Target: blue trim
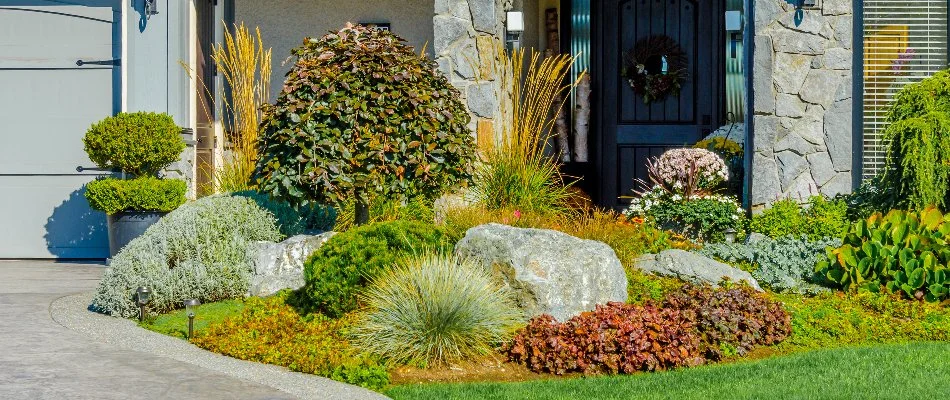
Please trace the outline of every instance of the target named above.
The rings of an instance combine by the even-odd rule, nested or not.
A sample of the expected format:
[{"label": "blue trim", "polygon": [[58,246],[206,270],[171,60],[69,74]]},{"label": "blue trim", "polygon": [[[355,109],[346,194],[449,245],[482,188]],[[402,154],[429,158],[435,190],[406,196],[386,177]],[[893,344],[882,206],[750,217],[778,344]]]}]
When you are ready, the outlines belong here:
[{"label": "blue trim", "polygon": [[751,194],[753,181],[754,135],[754,87],[753,83],[754,69],[755,12],[754,7],[754,0],[744,0],[745,26],[743,50],[744,54],[744,71],[746,75],[746,102],[745,125],[744,159],[745,171],[745,179],[743,191],[743,205],[748,211],[752,208]]},{"label": "blue trim", "polygon": [[864,113],[863,104],[863,89],[864,81],[863,77],[864,65],[863,58],[864,54],[863,15],[863,0],[854,0],[852,31],[853,35],[852,52],[853,56],[852,79],[853,84],[852,101],[852,117],[853,121],[852,132],[852,147],[853,151],[852,168],[852,189],[857,189],[863,181],[863,162],[864,152],[863,141],[864,137],[863,126]]}]

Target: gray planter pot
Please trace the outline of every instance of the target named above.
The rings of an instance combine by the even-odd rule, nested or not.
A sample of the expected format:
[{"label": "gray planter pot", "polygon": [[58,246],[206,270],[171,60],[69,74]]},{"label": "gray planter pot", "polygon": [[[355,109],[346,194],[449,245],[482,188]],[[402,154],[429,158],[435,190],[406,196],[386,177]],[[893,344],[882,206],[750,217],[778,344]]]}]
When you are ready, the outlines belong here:
[{"label": "gray planter pot", "polygon": [[164,212],[134,211],[124,211],[113,215],[109,215],[107,220],[110,251],[110,258],[115,256],[118,252],[130,242],[141,235],[151,226],[168,213]]}]

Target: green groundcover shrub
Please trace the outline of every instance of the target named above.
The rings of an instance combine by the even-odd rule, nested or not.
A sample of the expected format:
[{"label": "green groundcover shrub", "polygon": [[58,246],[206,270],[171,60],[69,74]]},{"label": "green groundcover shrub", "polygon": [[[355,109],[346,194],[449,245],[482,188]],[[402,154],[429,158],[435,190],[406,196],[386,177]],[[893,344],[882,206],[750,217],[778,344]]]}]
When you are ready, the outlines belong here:
[{"label": "green groundcover shrub", "polygon": [[375,390],[383,389],[389,383],[389,375],[385,367],[350,344],[349,333],[356,320],[355,316],[350,315],[337,319],[329,319],[320,315],[302,317],[291,307],[285,304],[283,294],[266,298],[249,298],[241,314],[211,325],[197,334],[193,341],[198,346],[207,350],[240,359],[283,366],[295,371],[317,375]]},{"label": "green groundcover shrub", "polygon": [[820,195],[809,198],[807,205],[803,206],[796,201],[791,199],[777,201],[768,209],[752,218],[750,226],[751,231],[763,234],[772,238],[779,238],[787,236],[801,237],[806,236],[808,240],[817,241],[826,238],[841,238],[850,226],[848,215],[848,204],[842,199],[829,200]]},{"label": "green groundcover shrub", "polygon": [[624,212],[629,218],[644,218],[654,223],[659,227],[701,242],[723,242],[727,230],[732,229],[742,236],[746,230],[748,222],[745,211],[734,198],[720,195],[705,194],[689,197],[668,192],[659,188],[654,189],[633,200],[630,205]]},{"label": "green groundcover shrub", "polygon": [[809,240],[804,236],[797,238],[790,235],[776,239],[762,237],[748,243],[736,243],[732,244],[720,243],[707,245],[697,252],[708,257],[712,257],[737,266],[750,265],[750,272],[759,283],[777,292],[788,292],[804,294],[812,294],[829,289],[819,286],[823,281],[815,272],[815,267],[819,260],[823,258],[826,248],[840,246],[842,241],[838,239]]},{"label": "green groundcover shrub", "polygon": [[934,206],[918,212],[893,210],[886,215],[876,214],[867,220],[856,222],[844,239],[844,244],[836,249],[828,249],[826,256],[816,267],[816,271],[832,285],[850,290],[887,291],[893,293],[901,293],[909,298],[921,300],[938,301],[946,299],[950,293],[950,248],[947,243],[950,238],[950,215],[945,216]]},{"label": "green groundcover shrub", "polygon": [[186,202],[187,183],[181,180],[171,179],[167,180],[150,177],[141,177],[132,180],[109,179],[96,180],[87,184],[84,195],[92,209],[102,211],[110,215],[125,211],[146,211],[171,212]]},{"label": "green groundcover shrub", "polygon": [[177,161],[185,147],[185,143],[181,136],[181,131],[170,115],[147,112],[137,112],[133,113],[120,113],[92,125],[84,137],[85,150],[91,160],[101,168],[116,170],[140,177],[155,176],[169,165]]},{"label": "green groundcover shrub", "polygon": [[310,312],[320,312],[335,319],[356,309],[358,304],[357,296],[369,282],[383,271],[409,256],[430,251],[439,252],[451,251],[454,244],[443,230],[432,225],[418,222],[394,221],[362,226],[336,235],[309,258],[305,265],[305,285],[293,301],[299,307]]},{"label": "green groundcover shrub", "polygon": [[263,193],[252,191],[243,191],[230,194],[234,196],[247,198],[253,201],[259,206],[274,215],[282,234],[288,237],[315,231],[325,232],[334,230],[337,219],[337,212],[335,208],[312,203],[296,207],[285,201],[275,199]]},{"label": "green groundcover shrub", "polygon": [[514,331],[523,324],[523,317],[509,290],[496,281],[483,269],[467,261],[449,255],[429,254],[414,257],[388,270],[382,271],[361,296],[367,312],[355,331],[355,341],[360,349],[394,363],[425,366],[455,362],[473,357],[489,355],[497,345],[510,338]]},{"label": "green groundcover shrub", "polygon": [[244,296],[247,292],[251,265],[247,253],[247,244],[256,241],[279,241],[282,237],[272,215],[249,199],[229,196],[211,196],[184,205],[161,219],[141,236],[130,243],[115,256],[99,284],[91,308],[114,316],[129,318],[137,316],[138,308],[135,302],[135,292],[138,287],[147,286],[152,289],[151,302],[147,305],[149,313],[162,313],[182,307],[182,300],[195,298],[205,303]]},{"label": "green groundcover shrub", "polygon": [[[458,92],[444,76],[436,72],[437,65],[391,32],[354,25],[318,39],[306,39],[302,46],[293,50],[296,60],[274,105],[265,108],[261,126],[260,157],[256,172],[262,191],[297,205],[312,201],[335,205],[346,199],[354,199],[363,210],[376,198],[413,196],[436,197],[447,189],[471,178],[475,156],[474,138],[467,128],[470,118]],[[364,214],[356,222],[365,223]]]}]

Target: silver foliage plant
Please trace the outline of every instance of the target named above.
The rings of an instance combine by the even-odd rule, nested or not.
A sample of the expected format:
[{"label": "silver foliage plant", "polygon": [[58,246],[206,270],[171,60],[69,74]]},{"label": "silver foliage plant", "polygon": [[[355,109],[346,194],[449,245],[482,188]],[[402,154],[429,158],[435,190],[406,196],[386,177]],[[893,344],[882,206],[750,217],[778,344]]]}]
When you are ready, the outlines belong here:
[{"label": "silver foliage plant", "polygon": [[523,313],[517,308],[509,290],[491,278],[489,273],[467,261],[450,255],[422,255],[396,266],[379,276],[360,298],[366,306],[366,314],[354,332],[355,343],[365,351],[397,364],[429,365],[457,361],[467,357],[488,354],[503,341],[509,339],[513,333],[524,321]]},{"label": "silver foliage plant", "polygon": [[248,288],[251,266],[246,246],[253,241],[280,241],[282,237],[274,216],[249,198],[221,195],[208,197],[186,204],[164,217],[115,256],[98,287],[91,308],[96,311],[130,319],[139,315],[134,293],[139,286],[151,287],[152,294],[148,309],[149,313],[161,313],[180,308],[183,300],[192,298],[207,302],[244,296]]},{"label": "silver foliage plant", "polygon": [[815,266],[820,256],[824,254],[827,247],[840,247],[842,239],[828,238],[816,241],[810,241],[805,237],[788,236],[776,239],[758,235],[747,243],[728,244],[724,243],[710,244],[699,250],[700,254],[730,263],[748,262],[758,267],[752,273],[757,281],[777,292],[788,292],[804,294],[812,294],[828,290],[814,283],[821,281],[815,278]]}]

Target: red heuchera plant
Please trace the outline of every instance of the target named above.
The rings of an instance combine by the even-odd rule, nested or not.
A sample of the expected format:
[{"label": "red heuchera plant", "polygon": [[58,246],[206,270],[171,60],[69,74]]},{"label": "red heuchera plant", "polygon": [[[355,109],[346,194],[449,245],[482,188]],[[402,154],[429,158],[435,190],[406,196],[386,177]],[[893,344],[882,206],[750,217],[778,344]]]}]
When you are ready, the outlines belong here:
[{"label": "red heuchera plant", "polygon": [[724,289],[714,290],[708,286],[691,286],[687,285],[681,291],[668,295],[663,302],[663,308],[679,310],[693,322],[702,340],[703,355],[710,360],[719,360],[733,352],[738,355],[743,355],[757,346],[777,344],[787,338],[791,332],[790,316],[779,303],[772,301],[748,286],[736,286]]},{"label": "red heuchera plant", "polygon": [[512,361],[524,364],[533,371],[560,374],[571,372],[595,373],[599,372],[620,373],[632,373],[638,371],[649,371],[701,364],[703,360],[700,351],[700,340],[693,321],[679,310],[661,308],[651,305],[638,306],[618,303],[597,306],[596,310],[579,315],[564,323],[557,322],[553,317],[546,315],[534,318],[503,350]]}]

